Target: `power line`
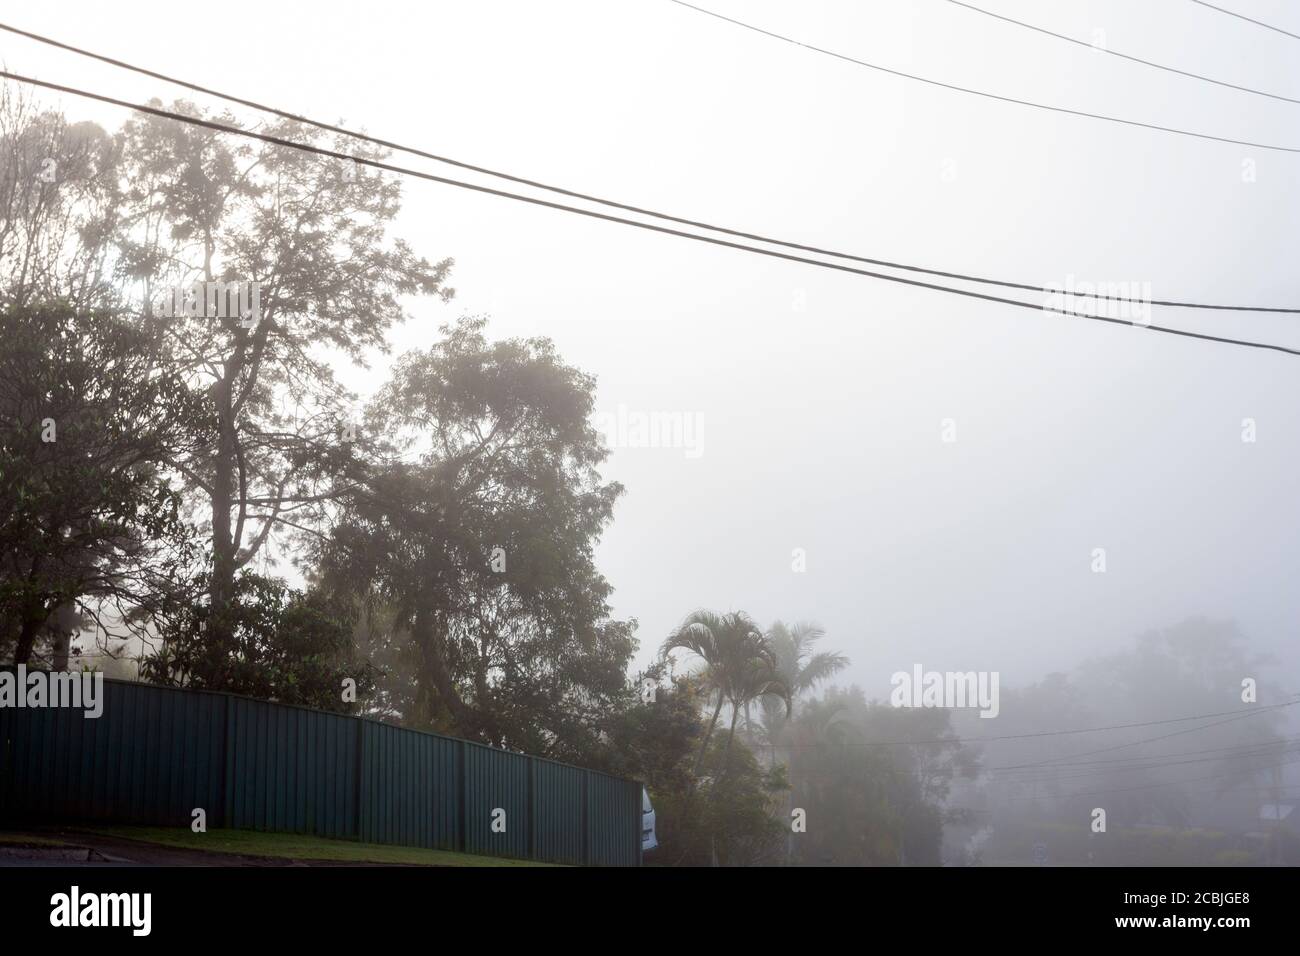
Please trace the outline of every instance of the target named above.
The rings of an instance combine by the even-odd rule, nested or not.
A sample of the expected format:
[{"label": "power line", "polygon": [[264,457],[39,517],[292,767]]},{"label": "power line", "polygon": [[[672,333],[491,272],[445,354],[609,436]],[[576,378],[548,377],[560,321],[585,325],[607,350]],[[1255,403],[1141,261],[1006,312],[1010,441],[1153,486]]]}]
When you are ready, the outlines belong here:
[{"label": "power line", "polygon": [[[1043,286],[929,268],[837,251],[729,228],[619,202],[470,163],[355,131],[216,90],[11,26],[0,22],[0,29],[67,51],[207,95],[388,149],[406,153],[511,182],[661,220],[781,247],[873,265],[945,278],[1048,294],[1060,294],[1061,290]],[[1286,308],[1224,305],[1168,300],[1145,301],[1124,296],[1099,294],[1092,297],[1103,301],[1213,310],[1300,314],[1300,308]]]},{"label": "power line", "polygon": [[[1007,803],[1015,803],[1022,804],[1028,801],[1044,804],[1050,804],[1078,794],[1065,794],[1057,795],[1045,794],[1039,795],[1023,794],[1019,795],[1000,796],[995,800],[999,807]],[[1182,795],[1212,795],[1219,799],[1235,795],[1251,798],[1252,794],[1242,792],[1233,788],[1225,789],[1221,786],[1199,787],[1186,786],[1182,790]],[[1300,788],[1290,786],[1276,788],[1268,784],[1259,784],[1249,781],[1253,787],[1263,790],[1267,790],[1270,796],[1275,792],[1279,793],[1283,802],[1290,802],[1300,796]],[[997,809],[962,807],[964,812],[990,819],[995,815]],[[1274,801],[1261,799],[1259,803],[1266,804]]]},{"label": "power line", "polygon": [[[1128,769],[1132,766],[1159,765],[1151,762],[1181,757],[1196,757],[1212,754],[1229,754],[1212,759],[1229,759],[1237,750],[1247,754],[1259,750],[1300,744],[1300,736],[1286,736],[1264,741],[1257,741],[1218,747],[1097,760],[1055,764],[1048,768],[1112,767],[1116,769]],[[992,767],[984,768],[986,772],[1018,772],[1025,769],[1035,773],[1038,768],[1022,765],[1006,767]]]},{"label": "power line", "polygon": [[[1265,712],[1293,706],[1300,702],[1300,698],[1281,703],[1256,707],[1248,710],[1227,711],[1104,726],[992,736],[935,738],[927,740],[881,741],[858,741],[863,746],[912,746],[936,744],[975,743],[1095,733],[1155,726],[1221,717],[1231,715],[1224,723],[1249,717]],[[1191,733],[1217,724],[1207,724],[1202,727],[1192,728],[1178,733]],[[995,769],[1015,769],[1036,765],[1026,764]],[[795,749],[819,745],[814,744],[793,745]],[[1135,741],[1121,746],[1128,746],[1147,741]],[[1090,754],[1066,755],[1076,757]],[[1149,740],[1164,739],[1156,737]],[[790,749],[784,745],[781,749]]]},{"label": "power line", "polygon": [[1300,153],[1300,147],[1292,147],[1246,141],[1094,113],[1030,101],[948,83],[868,62],[806,43],[680,0],[670,0],[672,3],[760,34],[854,64],[893,75],[954,91],[1038,109],[1219,142],[1292,153]]},{"label": "power line", "polygon": [[1192,2],[1216,11],[1254,24],[1295,39],[1300,39],[1300,35],[1285,30],[1259,20],[1253,19],[1236,12],[1222,8],[1201,0],[1192,0]]},{"label": "power line", "polygon": [[1295,705],[1299,701],[1293,700],[1286,703],[1260,708],[1200,726],[1093,750],[1074,753],[1031,763],[1001,769],[1019,769],[1023,768],[1055,765],[1076,757],[1089,756],[1104,753],[1196,732],[1251,717],[1263,712]]},{"label": "power line", "polygon": [[953,4],[983,15],[1093,50],[1098,51],[1160,70],[1243,92],[1292,103],[1300,104],[1300,99],[1272,93],[1220,80],[1201,74],[1172,67],[1089,43],[1083,40],[1056,32],[1031,24],[958,0],[948,0]]},{"label": "power line", "polygon": [[[1009,783],[1037,783],[1090,778],[1105,774],[1134,771],[1147,772],[1183,765],[1207,763],[1222,763],[1249,758],[1273,758],[1283,754],[1296,752],[1297,744],[1293,741],[1251,745],[1247,747],[1232,748],[1229,752],[1205,756],[1171,760],[1159,756],[1142,758],[1142,762],[1112,765],[1104,761],[1093,763],[1062,764],[1003,773],[989,767],[989,772],[1001,773],[1000,779]],[[1065,768],[1069,772],[1059,774],[1051,773],[1057,767]]]},{"label": "power line", "polygon": [[[1125,766],[1105,766],[1092,770],[1077,768],[1091,766],[1092,763],[1073,765],[1065,764],[1060,766],[1075,768],[1068,774],[1045,774],[1034,772],[1022,775],[1001,776],[982,785],[1043,785],[1091,778],[1112,771],[1149,771],[1190,764],[1222,762],[1251,757],[1273,758],[1296,752],[1297,743],[1288,737],[1273,742],[1248,744],[1203,751],[1192,751],[1187,753],[1212,753],[1218,750],[1242,750],[1243,752],[1196,759],[1153,762],[1154,758],[1174,755],[1154,755],[1137,759],[1148,762],[1142,764]],[[872,773],[892,773],[899,776],[910,776],[910,771],[873,770]],[[982,768],[983,773],[996,773],[1000,768]],[[832,775],[822,774],[813,777],[828,777]],[[1236,772],[1253,772],[1236,768]],[[1098,764],[1109,763],[1098,760]]]},{"label": "power line", "polygon": [[212,130],[255,139],[275,145],[499,197],[664,234],[827,269],[965,297],[1127,327],[1137,326],[1157,333],[1300,356],[1300,350],[1275,344],[1196,332],[1184,329],[1146,324],[1134,321],[981,293],[857,268],[669,228],[454,179],[298,142],[205,119],[188,116],[143,104],[135,104],[112,97],[1,70],[1,77]]},{"label": "power line", "polygon": [[[1248,771],[1236,769],[1213,774],[1176,781],[1160,782],[1137,786],[1113,789],[1101,789],[1066,793],[1049,797],[1038,797],[1024,796],[1007,798],[1013,801],[1034,800],[1061,801],[1083,796],[1099,796],[1161,788],[1181,786],[1185,784],[1239,775],[1244,773],[1252,776],[1272,767],[1263,767]],[[1300,758],[1293,760],[1279,761],[1272,765],[1278,767],[1300,763]]]}]

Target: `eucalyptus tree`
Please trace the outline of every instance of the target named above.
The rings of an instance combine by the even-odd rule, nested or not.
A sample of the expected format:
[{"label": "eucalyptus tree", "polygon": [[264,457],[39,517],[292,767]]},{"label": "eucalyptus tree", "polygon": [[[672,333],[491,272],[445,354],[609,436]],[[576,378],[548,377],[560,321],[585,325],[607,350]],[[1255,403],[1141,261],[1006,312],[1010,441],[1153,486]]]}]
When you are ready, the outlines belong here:
[{"label": "eucalyptus tree", "polygon": [[[217,641],[229,630],[223,614],[235,598],[235,576],[280,536],[320,531],[329,505],[351,486],[372,450],[368,437],[353,430],[356,398],[335,381],[335,368],[386,351],[388,334],[414,297],[450,298],[448,259],[429,262],[389,232],[401,205],[400,181],[346,162],[149,114],[136,114],[111,136],[92,124],[69,124],[57,113],[37,112],[7,85],[0,96],[0,301],[19,305],[60,296],[81,312],[128,303],[144,318],[163,315],[170,349],[160,373],[178,374],[195,398],[211,406],[211,434],[164,461],[168,473],[181,476],[202,532],[210,539],[211,566],[204,584],[212,611],[208,633]],[[311,145],[327,140],[321,130],[291,121],[274,121],[261,128],[270,135]],[[364,158],[378,156],[340,136],[326,141],[337,150]],[[204,119],[203,110],[180,100],[171,110]],[[246,293],[233,308],[227,301],[234,288]],[[234,125],[233,115],[210,117]]]},{"label": "eucalyptus tree", "polygon": [[482,319],[466,319],[446,328],[431,349],[405,354],[366,413],[366,430],[384,437],[385,449],[340,502],[334,526],[315,549],[316,586],[383,613],[366,615],[367,626],[377,625],[402,644],[415,681],[385,685],[405,720],[510,747],[571,759],[592,750],[610,713],[628,692],[627,670],[635,645],[632,622],[610,619],[611,587],[594,565],[594,545],[610,519],[622,486],[602,481],[598,468],[608,452],[592,422],[594,379],[564,363],[548,339],[488,341]]},{"label": "eucalyptus tree", "polygon": [[[354,431],[354,397],[334,379],[339,363],[364,364],[369,353],[386,351],[388,332],[405,318],[403,303],[412,296],[450,297],[448,259],[430,263],[389,232],[401,204],[399,181],[343,162],[152,115],[136,115],[117,134],[123,195],[112,256],[118,281],[137,290],[140,307],[168,315],[177,361],[191,388],[212,403],[215,435],[204,446],[169,460],[204,506],[213,559],[207,581],[211,633],[216,640],[229,629],[223,615],[235,596],[235,576],[278,534],[319,530],[328,504],[344,493],[364,464],[366,439]],[[319,129],[279,120],[264,127],[267,134],[312,145],[325,138]],[[231,307],[220,296],[235,288],[251,291]],[[360,152],[342,137],[328,143],[339,151]],[[193,105],[178,101],[172,111],[203,116]],[[184,308],[165,307],[178,298]]]},{"label": "eucalyptus tree", "polygon": [[93,122],[69,123],[60,113],[41,109],[15,84],[0,84],[0,303],[13,307],[62,301],[78,312],[98,311],[117,303],[121,295],[112,281],[111,250],[121,211],[120,148],[115,138]]}]

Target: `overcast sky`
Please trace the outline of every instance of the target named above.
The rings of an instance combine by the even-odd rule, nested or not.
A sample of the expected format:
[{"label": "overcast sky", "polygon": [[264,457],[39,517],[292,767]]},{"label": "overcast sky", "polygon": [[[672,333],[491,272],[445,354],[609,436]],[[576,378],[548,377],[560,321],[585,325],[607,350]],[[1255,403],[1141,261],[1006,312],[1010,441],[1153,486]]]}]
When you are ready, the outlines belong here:
[{"label": "overcast sky", "polygon": [[[490,314],[492,336],[551,336],[566,359],[597,376],[600,411],[681,413],[702,424],[700,451],[617,447],[605,471],[628,487],[598,554],[619,616],[639,618],[643,663],[683,615],[696,607],[747,611],[760,621],[816,619],[854,663],[845,678],[884,698],[896,669],[998,670],[1007,686],[1129,642],[1135,633],[1195,614],[1235,618],[1255,642],[1280,654],[1282,684],[1300,692],[1295,639],[1300,603],[1300,359],[1055,316],[786,263],[412,180],[396,232],[429,258],[455,257],[453,303],[418,302],[397,347],[427,347],[440,324],[464,312]],[[1300,155],[1226,144],[1035,110],[918,84],[767,38],[660,0],[275,4],[234,1],[215,6],[61,0],[58,4],[5,4],[4,21],[207,85],[496,169],[709,222],[869,256],[1041,285],[1083,281],[1148,283],[1155,299],[1300,306],[1296,243],[1300,196]],[[847,55],[990,92],[1238,139],[1300,148],[1300,106],[1212,86],[1031,33],[940,0],[764,2],[700,0],[701,5]],[[1300,42],[1181,0],[986,0],[986,8],[1122,52],[1300,99]],[[5,35],[0,54],[9,69],[138,101],[180,91]],[[1155,309],[1154,322],[1300,347],[1299,318]],[[1300,6],[1277,0],[1223,0],[1225,5],[1300,33]],[[116,128],[124,112],[43,93],[41,101]],[[368,391],[388,374],[379,368],[344,379]],[[1106,573],[1093,573],[1093,548],[1106,548]],[[1244,418],[1255,419],[1258,440],[1242,442]],[[806,572],[792,571],[794,548],[806,550]]]}]

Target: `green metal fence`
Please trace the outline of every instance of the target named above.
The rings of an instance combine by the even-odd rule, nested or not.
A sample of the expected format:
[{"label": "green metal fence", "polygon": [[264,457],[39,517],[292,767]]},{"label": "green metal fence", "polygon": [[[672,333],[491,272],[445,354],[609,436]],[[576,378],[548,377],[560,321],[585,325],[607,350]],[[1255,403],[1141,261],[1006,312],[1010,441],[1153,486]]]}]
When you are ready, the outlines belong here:
[{"label": "green metal fence", "polygon": [[102,717],[88,720],[78,708],[0,708],[0,821],[85,822],[189,826],[195,808],[205,809],[209,826],[285,832],[577,864],[638,865],[641,857],[641,784],[593,771],[379,722],[224,694],[105,680]]}]

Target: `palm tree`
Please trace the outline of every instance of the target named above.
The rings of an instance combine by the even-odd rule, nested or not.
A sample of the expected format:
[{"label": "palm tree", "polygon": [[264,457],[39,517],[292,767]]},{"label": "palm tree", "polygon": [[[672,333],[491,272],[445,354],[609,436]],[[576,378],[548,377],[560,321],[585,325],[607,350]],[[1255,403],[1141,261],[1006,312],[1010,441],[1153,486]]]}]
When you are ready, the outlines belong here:
[{"label": "palm tree", "polygon": [[742,710],[747,714],[752,701],[759,700],[764,708],[771,708],[775,714],[780,704],[784,704],[784,715],[788,720],[793,708],[793,692],[790,684],[780,672],[778,657],[774,654],[767,638],[755,631],[749,634],[740,653],[740,658],[728,683],[728,699],[732,708],[730,730],[723,758],[723,774],[727,771],[738,718]]},{"label": "palm tree", "polygon": [[[777,620],[767,632],[767,642],[776,660],[776,670],[780,678],[789,689],[792,700],[848,665],[849,659],[844,654],[833,652],[814,652],[813,647],[826,635],[824,629],[813,622],[798,622],[792,628]],[[777,741],[783,736],[790,714],[789,707],[783,713],[775,700],[764,698],[761,702],[763,736],[770,749],[771,761],[775,766]]]},{"label": "palm tree", "polygon": [[[761,666],[765,660],[773,665],[773,673],[766,675],[768,683],[775,679],[773,660],[756,623],[744,612],[718,613],[706,610],[698,610],[687,616],[682,625],[664,641],[660,652],[665,657],[673,650],[685,650],[701,659],[705,666],[702,674],[708,694],[717,695],[710,720],[696,759],[692,775],[697,778],[724,702],[741,699],[752,700],[751,690],[765,682]],[[732,731],[734,736],[735,716],[733,712]]]}]

